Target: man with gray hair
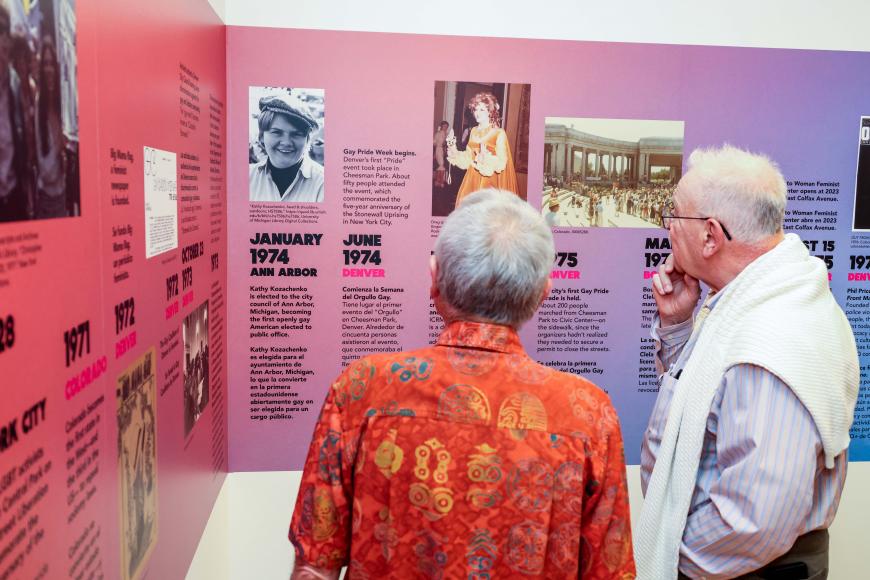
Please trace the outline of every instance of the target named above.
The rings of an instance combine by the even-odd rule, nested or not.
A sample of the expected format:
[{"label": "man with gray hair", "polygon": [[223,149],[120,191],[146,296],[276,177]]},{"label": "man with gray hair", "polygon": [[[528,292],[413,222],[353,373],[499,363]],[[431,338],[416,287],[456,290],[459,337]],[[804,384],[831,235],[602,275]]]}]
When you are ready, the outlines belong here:
[{"label": "man with gray hair", "polygon": [[[797,235],[782,233],[787,184],[771,160],[727,145],[718,149],[694,151],[689,160],[689,169],[676,188],[671,209],[662,214],[662,226],[668,229],[673,253],[653,278],[653,292],[659,312],[651,334],[659,343],[660,391],[642,444],[641,471],[645,500],[636,532],[638,578],[653,580],[669,578],[827,578],[828,528],[835,516],[845,479],[849,433],[858,390],[858,355],[849,322],[831,295],[825,263],[810,255]],[[709,286],[709,294],[697,316],[692,316],[701,294],[699,281]]]},{"label": "man with gray hair", "polygon": [[489,189],[472,194],[444,221],[431,263],[431,297],[446,326],[436,344],[416,351],[369,355],[351,364],[331,386],[315,430],[302,478],[289,534],[296,552],[293,578],[336,578],[344,565],[350,578],[482,578],[487,577],[588,578],[635,578],[621,434],[616,415],[607,395],[585,379],[543,367],[524,353],[516,329],[532,317],[549,290],[554,248],[551,232],[539,214],[513,193]]}]

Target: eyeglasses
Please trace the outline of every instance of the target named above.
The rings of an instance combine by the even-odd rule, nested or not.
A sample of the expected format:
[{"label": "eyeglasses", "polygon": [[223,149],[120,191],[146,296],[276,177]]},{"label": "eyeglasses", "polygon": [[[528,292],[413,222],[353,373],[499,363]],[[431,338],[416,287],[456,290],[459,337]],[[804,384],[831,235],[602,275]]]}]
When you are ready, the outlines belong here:
[{"label": "eyeglasses", "polygon": [[675,219],[684,219],[705,220],[712,219],[716,221],[722,229],[723,233],[728,241],[732,241],[732,237],[724,225],[720,221],[715,218],[709,217],[698,217],[678,216],[671,213],[674,208],[672,203],[668,209],[668,213],[662,213],[660,217],[662,228],[670,230],[671,221]]}]

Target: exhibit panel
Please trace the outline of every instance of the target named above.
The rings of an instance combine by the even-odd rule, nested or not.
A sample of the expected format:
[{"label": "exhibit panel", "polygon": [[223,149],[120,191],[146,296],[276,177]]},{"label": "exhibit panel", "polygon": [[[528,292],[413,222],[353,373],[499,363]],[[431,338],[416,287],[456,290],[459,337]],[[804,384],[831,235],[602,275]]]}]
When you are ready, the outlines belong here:
[{"label": "exhibit panel", "polygon": [[[870,64],[864,53],[459,37],[228,27],[228,193],[230,334],[240,339],[230,358],[230,470],[300,469],[319,407],[331,382],[350,361],[369,352],[409,350],[436,340],[441,324],[428,299],[428,258],[442,221],[465,195],[479,187],[493,186],[512,191],[540,210],[554,229],[557,249],[552,275],[554,292],[520,334],[528,353],[547,366],[589,377],[609,393],[621,418],[628,464],[638,464],[641,437],[658,390],[650,328],[656,308],[649,289],[652,272],[671,252],[660,218],[694,148],[729,144],[765,153],[779,164],[788,182],[787,231],[800,234],[810,252],[826,262],[833,294],[850,317],[864,362],[863,326],[870,313],[860,301],[870,257],[863,256],[870,238],[856,211],[869,191],[856,173],[868,85],[858,73]],[[269,151],[269,123],[263,123],[262,99],[270,94],[300,100],[317,121],[308,135],[309,158],[323,175],[318,198],[297,197],[291,184],[287,195],[268,198],[255,192],[283,161]],[[870,459],[866,388],[862,388],[852,434],[851,461]]]},{"label": "exhibit panel", "polygon": [[224,171],[225,29],[207,2],[134,4],[65,0],[30,2],[12,0],[4,4],[11,57],[2,61],[0,173],[0,308],[3,324],[0,366],[0,578],[177,577],[184,574],[226,472],[225,189]]}]

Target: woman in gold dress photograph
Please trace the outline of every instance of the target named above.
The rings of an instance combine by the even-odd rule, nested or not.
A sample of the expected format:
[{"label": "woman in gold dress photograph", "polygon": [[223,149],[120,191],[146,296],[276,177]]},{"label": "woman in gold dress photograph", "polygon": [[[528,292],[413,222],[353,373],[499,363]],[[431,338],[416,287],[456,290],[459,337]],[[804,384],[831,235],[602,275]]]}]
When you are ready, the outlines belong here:
[{"label": "woman in gold dress photograph", "polygon": [[471,130],[467,145],[463,151],[457,149],[455,136],[451,130],[447,139],[447,159],[450,164],[467,171],[456,196],[456,208],[469,193],[488,187],[493,187],[519,193],[519,189],[512,156],[506,133],[500,126],[500,106],[495,96],[488,92],[480,92],[470,99],[467,106],[471,111],[477,124]]}]

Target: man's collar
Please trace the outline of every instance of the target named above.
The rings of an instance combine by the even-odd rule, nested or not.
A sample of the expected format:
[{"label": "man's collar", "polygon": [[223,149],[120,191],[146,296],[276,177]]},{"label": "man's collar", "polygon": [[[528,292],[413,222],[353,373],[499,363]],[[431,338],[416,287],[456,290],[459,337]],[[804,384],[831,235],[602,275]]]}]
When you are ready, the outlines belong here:
[{"label": "man's collar", "polygon": [[717,292],[711,289],[709,290],[707,295],[704,301],[704,306],[707,306],[711,311],[720,298],[723,292],[724,288]]},{"label": "man's collar", "polygon": [[517,353],[525,353],[518,335],[512,327],[503,325],[469,321],[455,321],[445,327],[437,342],[437,346],[445,346],[474,348],[512,354]]}]

